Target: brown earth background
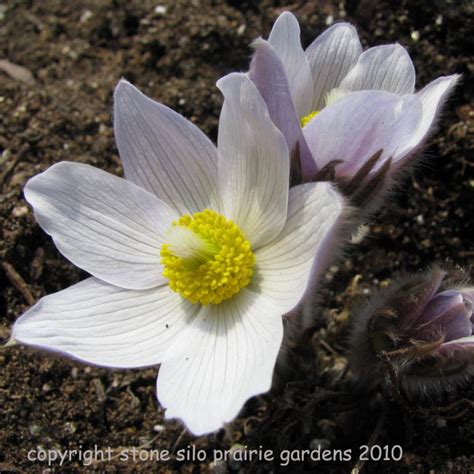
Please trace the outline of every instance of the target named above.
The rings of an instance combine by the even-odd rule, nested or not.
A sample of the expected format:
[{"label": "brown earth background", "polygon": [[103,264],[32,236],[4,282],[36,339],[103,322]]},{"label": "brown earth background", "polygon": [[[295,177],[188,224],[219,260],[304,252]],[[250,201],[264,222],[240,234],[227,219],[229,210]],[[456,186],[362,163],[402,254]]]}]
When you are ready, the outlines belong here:
[{"label": "brown earth background", "polygon": [[[211,0],[171,1],[9,1],[0,4],[0,58],[28,69],[0,73],[0,218],[2,234],[0,253],[4,268],[0,272],[0,337],[7,340],[12,322],[36,299],[74,284],[86,275],[60,256],[49,237],[39,229],[21,193],[26,180],[61,159],[91,164],[116,174],[122,173],[111,124],[112,92],[117,81],[124,76],[149,95],[187,116],[215,141],[222,98],[214,83],[227,72],[248,70],[251,40],[260,35],[267,36],[277,15],[287,8],[299,17],[305,46],[330,23],[344,18],[358,27],[364,47],[397,41],[408,48],[416,68],[418,89],[442,74],[462,73],[464,79],[449,102],[419,166],[409,175],[370,226],[370,233],[361,245],[352,247],[325,275],[320,321],[310,335],[303,355],[297,354],[290,380],[275,393],[250,400],[234,424],[214,435],[194,439],[175,421],[165,422],[155,396],[156,369],[115,371],[91,367],[26,348],[0,351],[0,472],[332,472],[349,472],[355,466],[360,446],[368,443],[382,409],[377,397],[362,398],[352,393],[344,375],[350,306],[390,280],[400,270],[419,271],[434,262],[459,264],[469,271],[474,255],[471,247],[474,179],[468,157],[472,147],[473,113],[472,100],[473,3],[469,1],[373,1],[369,0],[296,2]],[[370,462],[363,467],[366,473],[474,472],[472,382],[457,391],[407,407],[392,403],[376,444],[403,447],[402,461]],[[126,448],[170,449],[175,456],[167,463],[123,461],[119,458],[85,467],[76,458],[62,466],[27,461],[30,449],[86,449],[111,447],[116,455]],[[353,449],[351,462],[294,462],[283,468],[277,458],[282,449],[315,449],[318,445],[330,449]],[[273,450],[278,461],[211,463],[213,449],[226,450],[237,444]],[[177,461],[176,453],[191,444],[206,452],[206,461]],[[460,399],[466,400],[456,411],[439,408]],[[17,272],[26,283],[20,292],[13,273]]]}]

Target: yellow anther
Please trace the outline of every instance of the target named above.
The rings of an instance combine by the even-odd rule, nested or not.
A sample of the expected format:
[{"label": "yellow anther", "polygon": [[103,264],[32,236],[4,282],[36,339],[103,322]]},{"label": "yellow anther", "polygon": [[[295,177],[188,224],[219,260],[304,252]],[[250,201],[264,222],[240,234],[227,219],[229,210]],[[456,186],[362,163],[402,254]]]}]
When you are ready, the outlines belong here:
[{"label": "yellow anther", "polygon": [[313,118],[319,114],[319,111],[314,111],[309,114],[305,116],[304,116],[300,119],[301,127],[303,127],[307,125]]},{"label": "yellow anther", "polygon": [[168,235],[168,241],[161,246],[161,262],[164,268],[163,274],[169,281],[170,288],[193,303],[210,304],[218,304],[238,293],[241,289],[249,284],[253,273],[255,259],[250,243],[236,224],[214,211],[208,209],[191,215],[185,215],[173,223]]}]

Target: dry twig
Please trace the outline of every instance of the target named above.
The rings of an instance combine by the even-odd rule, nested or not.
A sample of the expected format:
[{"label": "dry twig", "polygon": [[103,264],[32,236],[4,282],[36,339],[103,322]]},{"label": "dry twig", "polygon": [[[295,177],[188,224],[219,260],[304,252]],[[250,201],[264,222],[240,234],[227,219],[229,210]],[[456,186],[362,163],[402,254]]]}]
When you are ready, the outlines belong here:
[{"label": "dry twig", "polygon": [[35,299],[32,294],[23,278],[21,276],[14,268],[10,263],[6,262],[2,262],[2,266],[5,272],[7,277],[15,288],[22,294],[26,301],[30,306],[35,303]]}]

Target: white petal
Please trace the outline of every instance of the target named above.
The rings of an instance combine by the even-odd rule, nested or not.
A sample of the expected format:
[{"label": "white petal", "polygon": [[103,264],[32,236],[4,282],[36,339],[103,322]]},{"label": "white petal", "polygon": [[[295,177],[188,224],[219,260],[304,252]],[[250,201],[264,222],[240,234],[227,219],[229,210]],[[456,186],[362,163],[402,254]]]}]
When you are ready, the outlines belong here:
[{"label": "white petal", "polygon": [[394,94],[382,91],[360,91],[348,94],[330,106],[326,108],[305,127],[303,131],[309,147],[319,168],[334,160],[341,160],[345,162],[337,166],[337,171],[340,176],[352,176],[366,160],[379,150],[384,149],[379,165],[375,169],[391,156],[395,160],[402,159],[406,155],[407,146],[421,119],[422,113],[421,101],[414,95],[400,97]]},{"label": "white petal", "polygon": [[60,252],[74,264],[102,280],[128,289],[143,289],[163,284],[166,280],[162,275],[162,268],[160,262],[160,249],[164,239],[164,234],[178,216],[175,211],[155,196],[130,182],[88,165],[68,162],[61,162],[29,180],[24,191],[27,201],[33,206],[36,218],[41,226],[53,239]]},{"label": "white petal", "polygon": [[378,89],[400,95],[413,93],[415,85],[415,69],[408,53],[400,44],[392,44],[390,45],[384,45],[371,48],[361,54],[356,65],[351,69],[347,75],[342,81],[339,87],[344,90],[352,91]]},{"label": "white petal", "polygon": [[440,110],[446,101],[449,95],[453,90],[461,76],[459,75],[450,75],[452,76],[440,77],[429,84],[417,94],[421,101],[423,108],[423,116],[420,124],[412,139],[410,146],[415,147],[425,138],[435,122]]},{"label": "white petal", "polygon": [[153,193],[175,208],[181,214],[192,213],[217,206],[217,154],[215,146],[198,128],[179,114],[167,107],[147,97],[129,83],[122,79],[116,88],[114,98],[114,128],[117,144],[122,161],[126,178]]},{"label": "white petal", "polygon": [[290,12],[284,12],[277,19],[273,27],[268,40],[280,58],[284,66],[287,76],[291,94],[294,102],[297,113],[301,118],[311,112],[313,88],[311,72],[309,63],[301,45],[300,36],[300,29],[297,18]]},{"label": "white petal", "polygon": [[347,23],[337,23],[329,28],[320,35],[314,41],[306,50],[306,54],[308,58],[312,74],[314,88],[313,93],[312,110],[321,110],[325,105],[326,98],[332,89],[337,88],[342,80],[357,60],[362,51],[362,47],[360,43],[356,29],[351,25]]},{"label": "white petal", "polygon": [[172,292],[167,285],[149,290],[127,290],[112,286],[92,277],[60,292],[44,297],[15,322],[12,337],[19,342],[53,351],[61,352],[85,362],[109,367],[128,368],[147,366],[160,363],[165,353],[192,318],[198,313],[200,306],[191,304],[177,294]]},{"label": "white petal", "polygon": [[334,239],[343,207],[343,201],[339,194],[327,183],[310,183],[290,188],[288,218],[284,228],[275,240],[264,247],[255,252],[256,260],[256,271],[249,289],[257,293],[261,293],[276,304],[283,314],[294,308],[302,298],[312,279],[317,278],[331,255],[335,243]]},{"label": "white petal", "polygon": [[225,98],[220,118],[218,140],[219,164],[219,186],[225,212],[242,230],[251,243],[254,249],[272,239],[283,227],[286,217],[288,199],[289,165],[288,149],[285,139],[270,119],[267,107],[256,87],[246,74],[232,73],[219,80],[217,84],[223,93]]},{"label": "white petal", "polygon": [[199,435],[215,431],[236,417],[247,399],[270,389],[273,371],[283,334],[282,320],[280,311],[266,300],[243,289],[237,296],[218,305],[210,305],[203,307],[200,313],[171,349],[160,369],[157,384],[157,394],[160,402],[166,410],[166,418],[180,418],[194,435]]}]

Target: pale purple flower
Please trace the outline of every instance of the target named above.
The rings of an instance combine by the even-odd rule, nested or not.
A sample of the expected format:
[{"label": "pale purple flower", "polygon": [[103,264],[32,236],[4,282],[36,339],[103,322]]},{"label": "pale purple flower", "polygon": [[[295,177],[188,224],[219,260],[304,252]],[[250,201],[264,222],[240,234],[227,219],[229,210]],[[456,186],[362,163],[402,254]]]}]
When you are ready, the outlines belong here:
[{"label": "pale purple flower", "polygon": [[[374,176],[378,171],[385,180],[385,188],[423,142],[433,127],[440,109],[458,80],[458,75],[440,77],[415,94],[415,70],[407,51],[399,44],[377,46],[363,51],[355,28],[347,23],[336,23],[315,39],[304,52],[301,45],[299,23],[291,12],[283,12],[276,21],[268,40],[259,39],[254,42],[255,52],[252,60],[249,74],[266,102],[272,119],[286,138],[291,156],[301,162],[302,180],[309,181],[334,174],[333,179],[347,186],[361,168],[367,165],[347,193],[352,194],[358,190],[365,176]],[[387,169],[382,172],[384,164]]]},{"label": "pale purple flower", "polygon": [[368,303],[359,307],[351,316],[353,329],[350,356],[352,367],[356,377],[368,387],[373,383],[380,382],[387,363],[392,365],[402,384],[410,392],[428,392],[441,389],[452,383],[462,380],[472,372],[474,361],[474,287],[467,284],[464,276],[457,271],[446,271],[436,267],[426,273],[404,276],[394,281],[391,286],[374,295]]},{"label": "pale purple flower", "polygon": [[114,129],[127,180],[84,164],[61,162],[27,182],[25,195],[43,229],[51,235],[61,254],[93,276],[69,288],[45,297],[16,321],[11,337],[18,342],[66,354],[88,363],[117,368],[143,367],[161,363],[157,384],[157,395],[169,418],[179,417],[195,435],[217,430],[236,416],[247,399],[270,389],[273,371],[283,334],[282,316],[298,304],[318,271],[318,262],[339,223],[343,201],[328,183],[310,183],[288,189],[289,155],[285,140],[268,116],[267,108],[253,83],[243,74],[232,74],[217,82],[225,98],[219,125],[217,149],[196,126],[174,111],[146,97],[127,81],[120,81],[115,92]]}]

